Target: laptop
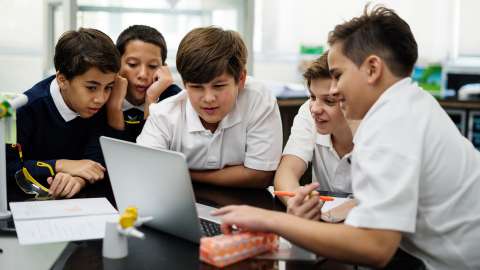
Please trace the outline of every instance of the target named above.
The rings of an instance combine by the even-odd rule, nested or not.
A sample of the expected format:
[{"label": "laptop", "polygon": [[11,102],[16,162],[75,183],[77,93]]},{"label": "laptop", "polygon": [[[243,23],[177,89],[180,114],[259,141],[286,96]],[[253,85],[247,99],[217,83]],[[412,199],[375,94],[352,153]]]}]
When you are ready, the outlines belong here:
[{"label": "laptop", "polygon": [[182,153],[166,150],[154,149],[125,141],[102,136],[100,142],[118,209],[120,213],[130,206],[136,206],[140,216],[152,216],[153,220],[146,223],[145,225],[199,244],[200,236],[208,236],[220,234],[220,219],[209,214],[214,208],[196,203],[186,159]]}]

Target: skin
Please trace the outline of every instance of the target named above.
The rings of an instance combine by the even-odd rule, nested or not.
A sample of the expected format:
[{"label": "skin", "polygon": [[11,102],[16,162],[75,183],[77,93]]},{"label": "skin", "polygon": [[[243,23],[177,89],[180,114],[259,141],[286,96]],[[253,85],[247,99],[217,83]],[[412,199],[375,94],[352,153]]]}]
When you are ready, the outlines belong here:
[{"label": "skin", "polygon": [[[266,231],[276,233],[294,243],[325,257],[356,264],[369,265],[375,267],[382,268],[388,263],[399,246],[402,236],[400,232],[391,230],[369,229],[354,227],[343,224],[330,224],[308,220],[291,215],[247,206],[236,206],[232,205],[216,210],[213,214],[221,217],[223,222],[222,226],[225,232],[230,232],[232,224],[243,230],[254,231]],[[367,57],[361,65],[357,66],[342,53],[342,43],[338,42],[331,46],[328,57],[328,62],[333,79],[333,83],[330,93],[339,99],[347,117],[358,120],[362,119],[381,94],[392,85],[401,79],[393,75],[381,57],[373,54]],[[311,184],[299,190],[292,199],[302,201],[316,188],[316,184]]]},{"label": "skin", "polygon": [[121,69],[115,81],[115,87],[111,97],[107,105],[109,125],[119,130],[123,130],[125,126],[123,117],[122,106],[123,100],[125,99],[132,104],[138,106],[144,104],[144,119],[148,117],[150,104],[156,103],[161,94],[173,83],[173,79],[169,69],[162,61],[161,49],[157,45],[139,40],[133,40],[128,42],[125,47],[125,51],[121,58]]},{"label": "skin", "polygon": [[[310,94],[310,98],[309,109],[315,124],[316,131],[320,134],[331,134],[333,146],[341,158],[342,157],[353,150],[352,136],[352,132],[349,125],[342,112],[336,98],[329,94],[332,80],[329,78],[319,78],[311,81],[309,90]],[[274,186],[276,190],[298,191],[301,188],[299,184],[300,179],[305,172],[307,167],[304,161],[298,157],[293,155],[284,155],[275,176]],[[298,201],[292,200],[288,197],[279,197],[287,207],[287,212],[300,217],[315,220],[320,220],[321,210],[323,203],[318,201],[318,196],[313,196],[304,201]]]},{"label": "skin", "polygon": [[[71,110],[76,112],[83,118],[89,118],[96,114],[107,101],[113,89],[116,73],[104,73],[97,68],[93,67],[86,71],[84,74],[78,75],[69,80],[61,73],[56,73],[56,78],[59,85],[61,94],[66,104]],[[100,164],[91,160],[71,160],[61,159],[56,161],[55,168],[55,172],[69,174],[74,177],[80,177],[92,183],[100,180],[104,178],[105,168]],[[76,181],[71,178],[67,181]]]},{"label": "skin", "polygon": [[[233,76],[226,73],[218,76],[208,83],[199,84],[201,83],[184,82],[188,97],[194,109],[199,116],[201,122],[204,127],[214,133],[222,119],[233,110],[239,92],[243,90],[245,86],[246,74],[246,69],[241,74],[238,82],[236,82]],[[236,165],[217,170],[190,170],[191,177],[194,181],[224,186],[237,187],[251,187],[264,188],[269,185],[273,177],[274,172],[256,170],[248,168],[242,165]]]}]

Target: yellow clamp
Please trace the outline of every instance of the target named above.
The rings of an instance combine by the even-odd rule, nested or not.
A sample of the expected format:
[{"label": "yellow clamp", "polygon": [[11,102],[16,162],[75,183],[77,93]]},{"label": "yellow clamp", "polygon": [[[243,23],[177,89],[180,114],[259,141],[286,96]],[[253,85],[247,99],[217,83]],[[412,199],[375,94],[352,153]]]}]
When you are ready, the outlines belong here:
[{"label": "yellow clamp", "polygon": [[120,216],[120,218],[119,222],[122,228],[125,229],[134,226],[136,221],[138,217],[138,211],[136,207],[131,206],[126,208],[124,213]]}]

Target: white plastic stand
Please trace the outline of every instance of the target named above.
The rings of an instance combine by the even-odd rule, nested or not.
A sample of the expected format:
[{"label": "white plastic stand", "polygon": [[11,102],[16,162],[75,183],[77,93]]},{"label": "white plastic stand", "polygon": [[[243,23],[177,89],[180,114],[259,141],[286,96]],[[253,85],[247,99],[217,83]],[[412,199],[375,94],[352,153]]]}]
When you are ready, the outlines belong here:
[{"label": "white plastic stand", "polygon": [[127,236],[123,234],[120,230],[121,230],[120,225],[116,222],[107,221],[106,223],[105,236],[103,240],[103,248],[102,252],[104,257],[112,259],[118,259],[126,257],[128,254],[128,247]]},{"label": "white plastic stand", "polygon": [[0,121],[0,177],[0,220],[10,219],[11,213],[7,209],[7,194],[6,171],[6,166],[5,141],[4,135],[5,125],[5,118],[1,118]]}]

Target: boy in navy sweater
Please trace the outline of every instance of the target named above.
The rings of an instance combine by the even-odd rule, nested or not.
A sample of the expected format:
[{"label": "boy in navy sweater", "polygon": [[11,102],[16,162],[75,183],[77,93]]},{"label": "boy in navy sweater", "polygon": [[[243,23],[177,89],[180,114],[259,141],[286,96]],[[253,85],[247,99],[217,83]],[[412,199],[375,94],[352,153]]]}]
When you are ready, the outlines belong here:
[{"label": "boy in navy sweater", "polygon": [[118,132],[116,137],[134,142],[142,130],[149,111],[149,105],[179,93],[181,90],[177,85],[173,84],[173,79],[168,67],[165,63],[167,55],[167,50],[166,43],[162,34],[155,29],[151,27],[143,25],[133,25],[124,30],[118,37],[116,46],[121,55],[121,64],[120,77],[118,75],[116,89],[107,104],[108,112],[108,119],[110,126]]},{"label": "boy in navy sweater", "polygon": [[[49,192],[54,198],[62,197],[69,198],[75,195],[88,183],[93,183],[103,179],[105,175],[105,167],[101,164],[103,160],[98,142],[98,135],[106,129],[106,111],[101,109],[107,101],[113,88],[116,74],[120,68],[120,56],[111,39],[101,31],[94,29],[81,28],[77,31],[69,31],[63,34],[56,45],[54,60],[56,74],[38,83],[24,93],[28,96],[29,102],[17,111],[18,142],[23,149],[23,161],[13,148],[8,146],[7,166],[9,179],[13,180],[14,174],[25,167],[32,176],[43,185],[49,188]],[[13,191],[13,200],[21,192],[11,180],[8,188]],[[55,171],[53,176],[46,167],[41,165],[48,164]]]}]

